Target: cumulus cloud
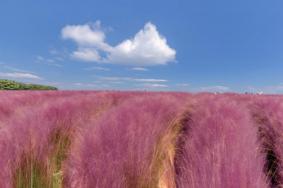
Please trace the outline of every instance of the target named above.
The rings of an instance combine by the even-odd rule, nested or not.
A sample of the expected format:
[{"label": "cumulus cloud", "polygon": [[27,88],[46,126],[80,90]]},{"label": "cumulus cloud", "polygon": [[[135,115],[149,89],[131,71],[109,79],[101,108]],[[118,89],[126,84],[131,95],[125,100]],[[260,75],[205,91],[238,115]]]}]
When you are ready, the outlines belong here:
[{"label": "cumulus cloud", "polygon": [[68,25],[63,28],[61,32],[62,38],[65,39],[70,39],[77,43],[79,46],[83,46],[87,47],[87,46],[91,47],[95,47],[103,49],[105,48],[106,51],[108,45],[104,42],[105,38],[105,33],[102,31],[99,20],[93,25],[89,24],[81,25]]},{"label": "cumulus cloud", "polygon": [[17,72],[0,72],[0,77],[3,78],[21,79],[27,79],[38,80],[42,79],[42,78],[34,74],[29,73]]},{"label": "cumulus cloud", "polygon": [[164,65],[170,62],[175,61],[176,51],[167,44],[166,38],[159,33],[156,26],[149,22],[145,24],[144,28],[139,31],[133,38],[127,39],[116,45],[117,46],[112,46],[105,41],[106,37],[105,32],[102,30],[100,22],[97,22],[93,25],[89,24],[81,25],[69,25],[64,27],[61,32],[63,39],[68,39],[72,40],[77,43],[78,49],[74,52],[73,52],[72,56],[83,61],[88,61],[108,63],[119,64],[123,64],[137,66]]},{"label": "cumulus cloud", "polygon": [[73,52],[72,54],[72,58],[73,57],[76,59],[88,62],[96,61],[100,61],[101,59],[100,55],[99,54],[96,49],[84,48],[82,49],[78,49],[78,50]]}]

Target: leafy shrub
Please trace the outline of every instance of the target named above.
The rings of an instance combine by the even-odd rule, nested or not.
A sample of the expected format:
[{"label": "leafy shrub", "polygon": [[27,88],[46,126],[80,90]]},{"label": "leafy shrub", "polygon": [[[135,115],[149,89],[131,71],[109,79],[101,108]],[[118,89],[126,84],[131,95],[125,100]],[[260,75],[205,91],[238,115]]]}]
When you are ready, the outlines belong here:
[{"label": "leafy shrub", "polygon": [[57,90],[57,88],[52,86],[39,85],[35,84],[26,84],[14,81],[8,80],[0,80],[0,90]]}]

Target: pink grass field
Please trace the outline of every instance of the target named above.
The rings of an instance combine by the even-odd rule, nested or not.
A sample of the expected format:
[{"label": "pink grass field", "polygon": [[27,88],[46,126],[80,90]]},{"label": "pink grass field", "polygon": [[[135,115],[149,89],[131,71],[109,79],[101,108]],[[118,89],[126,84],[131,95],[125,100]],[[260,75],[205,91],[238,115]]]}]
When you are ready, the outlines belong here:
[{"label": "pink grass field", "polygon": [[283,187],[283,97],[279,95],[223,94],[202,93],[197,94],[166,92],[117,92],[95,91],[1,91],[0,96],[0,188],[278,188]]}]

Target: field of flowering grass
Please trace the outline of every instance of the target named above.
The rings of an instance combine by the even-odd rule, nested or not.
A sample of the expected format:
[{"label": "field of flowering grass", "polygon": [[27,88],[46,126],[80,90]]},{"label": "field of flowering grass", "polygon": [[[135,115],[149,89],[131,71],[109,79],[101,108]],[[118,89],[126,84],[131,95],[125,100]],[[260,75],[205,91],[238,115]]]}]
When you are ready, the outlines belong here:
[{"label": "field of flowering grass", "polygon": [[0,188],[279,188],[283,186],[283,96],[277,95],[220,94],[204,93],[197,94],[156,92],[119,92],[85,91],[1,91],[0,95]]}]

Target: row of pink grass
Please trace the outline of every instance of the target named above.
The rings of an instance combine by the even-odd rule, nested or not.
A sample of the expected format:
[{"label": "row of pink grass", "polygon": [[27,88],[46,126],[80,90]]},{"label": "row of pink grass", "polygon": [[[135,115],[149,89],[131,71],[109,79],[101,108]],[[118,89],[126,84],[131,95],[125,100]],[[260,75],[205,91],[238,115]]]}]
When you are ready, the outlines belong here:
[{"label": "row of pink grass", "polygon": [[[204,94],[129,92],[89,92],[53,91],[51,92],[0,92],[0,188],[13,188],[13,175],[21,163],[23,154],[31,154],[39,161],[48,165],[48,158],[54,146],[50,141],[50,137],[54,131],[59,130],[66,132],[70,138],[71,144],[66,157],[62,164],[63,182],[62,186],[68,188],[117,188],[138,187],[142,185],[153,186],[143,182],[152,182],[152,161],[154,153],[163,135],[167,133],[172,123],[181,113],[189,113],[189,118],[182,126],[175,148],[174,168],[175,170],[174,187],[186,188],[190,187],[197,188],[261,188],[279,186],[283,183],[283,146],[283,97],[279,96],[246,95],[232,94]],[[272,175],[268,174],[265,142],[273,142],[267,146],[273,150],[278,160],[276,172],[276,182],[272,179]],[[263,130],[263,135],[259,134],[259,129]],[[258,118],[266,119],[262,123]],[[272,137],[272,140],[268,140],[264,137]]]}]

